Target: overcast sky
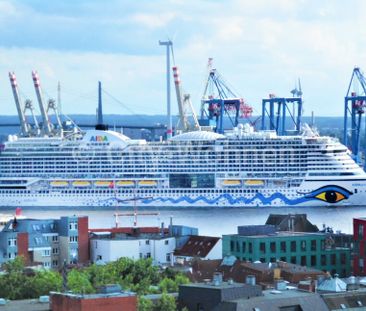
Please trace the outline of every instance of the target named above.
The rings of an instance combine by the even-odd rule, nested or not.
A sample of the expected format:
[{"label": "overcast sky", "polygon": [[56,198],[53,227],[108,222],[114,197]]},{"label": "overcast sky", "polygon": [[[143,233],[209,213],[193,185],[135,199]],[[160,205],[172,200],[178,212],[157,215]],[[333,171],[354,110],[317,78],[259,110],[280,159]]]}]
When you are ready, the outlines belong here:
[{"label": "overcast sky", "polygon": [[[366,29],[364,19],[366,1],[276,0],[236,0],[214,1],[184,0],[120,0],[98,1],[89,0],[59,1],[30,0],[14,1],[0,0],[0,114],[16,114],[8,76],[9,71],[15,71],[23,100],[29,98],[36,102],[30,71],[37,70],[45,93],[45,98],[57,98],[57,82],[61,81],[63,113],[94,113],[97,102],[97,81],[101,80],[105,90],[120,102],[104,94],[104,113],[129,114],[133,113],[162,114],[166,111],[165,49],[157,44],[159,40],[173,39],[175,62],[180,68],[184,90],[192,95],[194,105],[198,110],[206,76],[207,58],[213,57],[214,65],[233,89],[259,112],[262,98],[273,92],[279,96],[290,96],[296,81],[300,77],[305,101],[305,114],[309,116],[313,109],[316,115],[343,116],[343,104],[353,67],[358,66],[366,69]],[[172,98],[173,112],[177,112],[174,89],[172,86]]]}]

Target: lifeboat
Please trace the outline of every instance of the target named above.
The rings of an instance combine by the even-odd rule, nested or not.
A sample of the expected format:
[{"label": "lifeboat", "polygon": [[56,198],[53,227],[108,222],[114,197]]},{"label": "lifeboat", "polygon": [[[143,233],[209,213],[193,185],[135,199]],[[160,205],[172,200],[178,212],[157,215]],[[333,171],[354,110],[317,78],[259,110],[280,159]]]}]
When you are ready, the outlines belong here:
[{"label": "lifeboat", "polygon": [[49,184],[53,187],[66,187],[68,186],[68,182],[66,181],[53,181]]},{"label": "lifeboat", "polygon": [[112,181],[97,181],[93,184],[97,187],[113,187],[113,185],[114,185]]},{"label": "lifeboat", "polygon": [[75,181],[71,184],[75,187],[86,187],[90,186],[91,183],[88,181]]},{"label": "lifeboat", "polygon": [[124,181],[117,181],[117,186],[125,187],[129,187],[134,186],[134,181],[126,180],[122,180]]},{"label": "lifeboat", "polygon": [[157,182],[153,180],[141,180],[143,181],[139,181],[139,186],[145,187],[149,187],[156,186],[157,184]]},{"label": "lifeboat", "polygon": [[264,181],[262,180],[246,180],[245,183],[246,186],[260,186],[264,185]]},{"label": "lifeboat", "polygon": [[239,186],[241,185],[241,181],[239,180],[223,180],[222,184],[225,186]]}]

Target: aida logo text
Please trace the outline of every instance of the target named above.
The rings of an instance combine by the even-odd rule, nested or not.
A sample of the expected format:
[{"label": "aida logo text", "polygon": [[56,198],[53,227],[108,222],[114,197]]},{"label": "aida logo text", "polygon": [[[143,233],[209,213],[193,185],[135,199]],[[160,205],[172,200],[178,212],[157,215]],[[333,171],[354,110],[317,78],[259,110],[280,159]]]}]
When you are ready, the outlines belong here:
[{"label": "aida logo text", "polygon": [[90,141],[95,142],[107,142],[108,140],[107,136],[92,136],[90,139]]}]

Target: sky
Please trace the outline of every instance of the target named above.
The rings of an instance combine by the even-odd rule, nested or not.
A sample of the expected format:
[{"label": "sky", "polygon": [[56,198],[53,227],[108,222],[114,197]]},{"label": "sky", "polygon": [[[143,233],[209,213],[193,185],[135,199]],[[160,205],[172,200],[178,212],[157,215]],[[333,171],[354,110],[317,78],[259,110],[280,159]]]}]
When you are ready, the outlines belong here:
[{"label": "sky", "polygon": [[[366,69],[366,28],[364,24],[365,1],[321,0],[229,0],[222,1],[194,0],[115,0],[101,1],[93,0],[55,1],[33,0],[14,1],[0,0],[0,115],[15,115],[16,110],[8,77],[8,71],[15,71],[22,100],[31,99],[38,109],[31,77],[31,70],[38,71],[45,99],[57,98],[57,83],[61,83],[61,96],[62,112],[68,114],[82,113],[94,115],[97,103],[97,83],[101,80],[103,88],[104,113],[125,114],[166,114],[166,64],[165,47],[159,46],[159,40],[172,40],[174,45],[174,64],[179,67],[184,91],[191,94],[193,104],[198,112],[207,74],[207,59],[213,57],[213,65],[238,95],[254,108],[254,114],[260,114],[261,100],[271,93],[281,97],[291,96],[290,92],[300,77],[304,101],[304,115],[310,115],[313,110],[316,116],[343,116],[344,100],[354,66]],[[178,112],[173,82],[172,85],[172,110],[174,114]]]}]

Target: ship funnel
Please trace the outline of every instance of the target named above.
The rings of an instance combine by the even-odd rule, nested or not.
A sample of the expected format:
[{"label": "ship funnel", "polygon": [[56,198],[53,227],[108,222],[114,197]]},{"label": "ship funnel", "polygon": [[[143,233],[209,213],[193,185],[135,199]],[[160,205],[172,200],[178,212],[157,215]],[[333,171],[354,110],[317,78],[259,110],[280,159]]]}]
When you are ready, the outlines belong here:
[{"label": "ship funnel", "polygon": [[108,126],[103,123],[103,119],[102,102],[102,90],[101,83],[102,82],[98,81],[98,99],[97,118],[97,123],[95,127],[96,130],[108,130]]}]

